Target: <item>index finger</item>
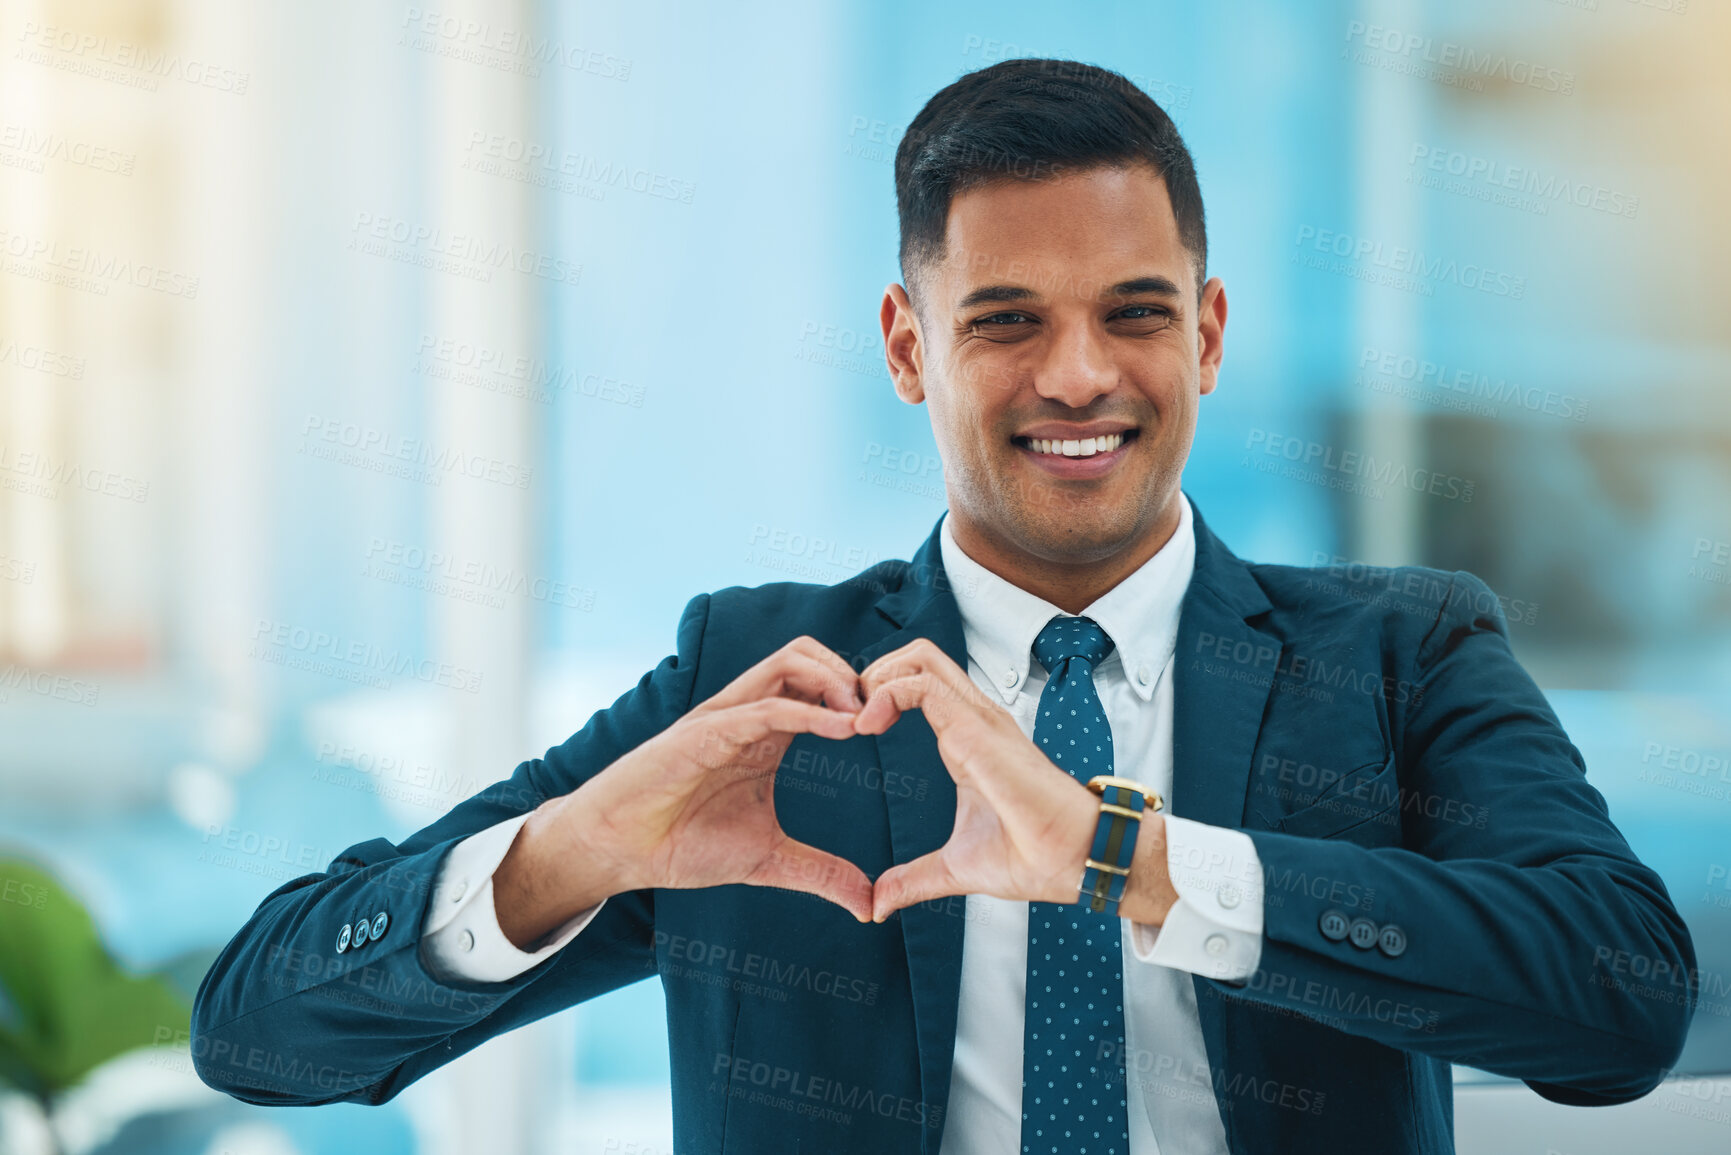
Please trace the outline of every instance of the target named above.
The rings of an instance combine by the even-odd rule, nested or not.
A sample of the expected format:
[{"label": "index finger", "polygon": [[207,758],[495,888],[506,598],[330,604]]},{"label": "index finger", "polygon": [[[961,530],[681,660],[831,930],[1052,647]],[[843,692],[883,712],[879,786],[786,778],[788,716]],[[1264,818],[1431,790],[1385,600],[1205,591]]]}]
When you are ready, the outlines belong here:
[{"label": "index finger", "polygon": [[810,701],[821,700],[832,709],[852,711],[864,704],[854,668],[831,649],[808,635],[794,639],[746,670],[702,705],[722,709],[774,696],[789,696]]},{"label": "index finger", "polygon": [[881,656],[870,664],[858,675],[861,689],[868,700],[877,689],[891,681],[927,673],[939,687],[959,697],[985,699],[969,675],[934,642],[927,638],[918,638],[903,646]]},{"label": "index finger", "polygon": [[866,702],[855,723],[860,733],[876,732],[894,723],[906,709],[920,708],[936,726],[955,716],[952,707],[960,705],[978,714],[997,706],[949,656],[928,639],[919,639],[876,660],[859,676]]}]

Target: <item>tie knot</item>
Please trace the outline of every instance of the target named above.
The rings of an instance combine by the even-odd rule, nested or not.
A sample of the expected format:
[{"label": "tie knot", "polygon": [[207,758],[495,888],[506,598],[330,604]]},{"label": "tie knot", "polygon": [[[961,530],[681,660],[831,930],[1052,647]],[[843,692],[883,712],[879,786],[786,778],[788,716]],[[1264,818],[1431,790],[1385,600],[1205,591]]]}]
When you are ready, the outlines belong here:
[{"label": "tie knot", "polygon": [[1090,618],[1060,616],[1052,619],[1041,631],[1033,643],[1033,655],[1051,675],[1061,663],[1072,657],[1082,657],[1091,667],[1096,666],[1112,651],[1114,643],[1101,627]]}]

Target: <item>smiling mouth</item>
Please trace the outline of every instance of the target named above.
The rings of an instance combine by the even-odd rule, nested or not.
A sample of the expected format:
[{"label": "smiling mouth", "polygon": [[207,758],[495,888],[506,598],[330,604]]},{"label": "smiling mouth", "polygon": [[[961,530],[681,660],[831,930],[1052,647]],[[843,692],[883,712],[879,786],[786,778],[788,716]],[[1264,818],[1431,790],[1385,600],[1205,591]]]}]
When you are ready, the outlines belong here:
[{"label": "smiling mouth", "polygon": [[1139,430],[1133,428],[1116,433],[1071,440],[1033,438],[1022,436],[1011,437],[1014,444],[1037,454],[1070,457],[1089,457],[1111,452],[1136,439]]}]

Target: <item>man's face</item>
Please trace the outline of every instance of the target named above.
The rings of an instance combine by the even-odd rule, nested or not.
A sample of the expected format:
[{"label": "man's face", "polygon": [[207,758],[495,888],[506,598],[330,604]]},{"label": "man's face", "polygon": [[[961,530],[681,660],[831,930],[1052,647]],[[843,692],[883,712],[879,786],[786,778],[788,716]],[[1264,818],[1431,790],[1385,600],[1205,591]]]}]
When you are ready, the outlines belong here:
[{"label": "man's face", "polygon": [[917,317],[900,285],[889,287],[883,309],[886,351],[902,399],[927,405],[945,470],[954,528],[963,547],[1003,560],[1088,565],[1127,553],[1150,556],[1176,524],[1180,476],[1192,442],[1199,397],[1215,388],[1226,308],[1219,279],[1209,281],[1198,303],[1192,257],[1181,243],[1164,182],[1147,166],[1088,169],[1041,182],[999,181],[960,194],[950,204],[944,257],[919,276],[920,306]]}]

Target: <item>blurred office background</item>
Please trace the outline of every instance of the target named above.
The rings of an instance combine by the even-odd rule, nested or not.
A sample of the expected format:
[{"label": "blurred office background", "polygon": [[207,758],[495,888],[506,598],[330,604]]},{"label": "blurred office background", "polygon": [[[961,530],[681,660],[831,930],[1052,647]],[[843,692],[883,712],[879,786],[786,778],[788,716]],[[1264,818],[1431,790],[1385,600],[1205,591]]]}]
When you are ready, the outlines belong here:
[{"label": "blurred office background", "polygon": [[[916,547],[943,508],[942,477],[924,414],[893,399],[876,330],[881,289],[898,276],[891,160],[902,129],[929,95],[962,73],[1017,54],[1080,58],[1126,72],[1167,108],[1187,135],[1204,183],[1213,265],[1232,301],[1222,388],[1205,402],[1185,488],[1238,554],[1267,561],[1413,563],[1476,571],[1503,596],[1515,650],[1547,692],[1635,848],[1663,874],[1701,949],[1702,1008],[1677,1078],[1640,1103],[1600,1113],[1547,1107],[1524,1089],[1461,1072],[1460,1149],[1487,1152],[1731,1149],[1731,983],[1731,356],[1726,49],[1731,9],[1701,0],[1401,2],[701,4],[446,0],[425,4],[8,1],[0,11],[0,869],[0,1046],[0,1147],[10,1152],[670,1151],[661,988],[648,981],[487,1045],[385,1105],[268,1112],[226,1101],[197,1082],[170,1011],[115,1016],[28,970],[31,935],[79,943],[118,1003],[171,1007],[266,893],[367,837],[400,838],[572,732],[671,649],[678,612],[695,591],[794,578],[828,583]],[[24,1046],[56,1014],[91,1034]],[[1346,454],[1393,463],[1393,475],[1361,477]]]}]

